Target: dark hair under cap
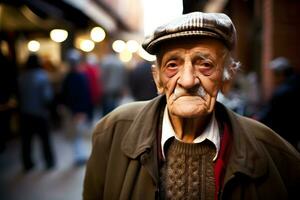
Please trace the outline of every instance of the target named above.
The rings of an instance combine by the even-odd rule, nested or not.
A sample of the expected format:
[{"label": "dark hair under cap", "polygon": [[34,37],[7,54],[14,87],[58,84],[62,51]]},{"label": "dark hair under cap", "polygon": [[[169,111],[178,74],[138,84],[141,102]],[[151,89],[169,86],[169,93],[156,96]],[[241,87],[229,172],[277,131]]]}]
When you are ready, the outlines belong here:
[{"label": "dark hair under cap", "polygon": [[194,12],[183,15],[167,24],[164,25],[157,28],[152,35],[148,36],[143,43],[142,46],[147,52],[154,55],[158,53],[158,45],[164,41],[180,38],[187,37],[203,36],[215,38],[221,40],[227,47],[230,50],[234,49],[236,41],[236,30],[230,18],[226,14],[220,13],[210,13]]}]

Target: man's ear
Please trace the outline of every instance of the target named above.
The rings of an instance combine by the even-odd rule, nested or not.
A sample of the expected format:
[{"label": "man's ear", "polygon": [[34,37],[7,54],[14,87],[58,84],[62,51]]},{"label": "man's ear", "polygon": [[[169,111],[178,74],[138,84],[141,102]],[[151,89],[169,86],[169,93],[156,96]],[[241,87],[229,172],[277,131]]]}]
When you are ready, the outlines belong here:
[{"label": "man's ear", "polygon": [[231,70],[225,69],[224,73],[223,71],[223,76],[222,85],[220,89],[223,94],[226,95],[231,89],[233,82],[234,71],[230,69]]},{"label": "man's ear", "polygon": [[151,69],[153,78],[155,82],[158,94],[163,94],[164,92],[164,88],[163,88],[161,80],[158,66],[154,65],[152,65]]},{"label": "man's ear", "polygon": [[223,80],[222,83],[222,85],[220,89],[223,94],[226,95],[230,90],[232,85],[232,81],[230,80]]}]

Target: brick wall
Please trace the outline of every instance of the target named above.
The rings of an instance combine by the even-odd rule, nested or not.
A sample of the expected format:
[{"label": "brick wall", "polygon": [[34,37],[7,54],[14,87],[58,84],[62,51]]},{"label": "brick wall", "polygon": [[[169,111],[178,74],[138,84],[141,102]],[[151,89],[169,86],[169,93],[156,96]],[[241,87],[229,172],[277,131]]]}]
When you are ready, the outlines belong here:
[{"label": "brick wall", "polygon": [[296,69],[300,71],[300,0],[274,0],[273,11],[273,42],[274,46],[273,53],[274,58],[278,56],[283,56],[287,57],[296,68]]}]

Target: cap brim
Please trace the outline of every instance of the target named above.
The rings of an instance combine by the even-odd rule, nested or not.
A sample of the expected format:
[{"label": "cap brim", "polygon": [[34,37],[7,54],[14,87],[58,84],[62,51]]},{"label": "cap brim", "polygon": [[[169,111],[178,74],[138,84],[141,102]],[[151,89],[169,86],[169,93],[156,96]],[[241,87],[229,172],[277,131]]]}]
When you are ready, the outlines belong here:
[{"label": "cap brim", "polygon": [[[218,39],[224,42],[225,43],[225,42],[219,35],[215,33],[210,31],[196,30],[188,30],[190,31],[179,32],[166,35],[153,40],[147,45],[145,45],[143,46],[146,51],[151,54],[154,55],[158,52],[158,49],[157,49],[161,43],[167,41],[181,38],[185,38],[204,37],[209,37]],[[224,44],[227,46],[229,44]]]}]

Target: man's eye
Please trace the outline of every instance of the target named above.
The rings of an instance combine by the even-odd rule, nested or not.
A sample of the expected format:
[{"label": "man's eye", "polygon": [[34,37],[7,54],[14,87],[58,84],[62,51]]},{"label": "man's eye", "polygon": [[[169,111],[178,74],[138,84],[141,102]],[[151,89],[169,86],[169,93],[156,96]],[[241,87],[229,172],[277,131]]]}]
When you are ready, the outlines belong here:
[{"label": "man's eye", "polygon": [[212,66],[212,63],[206,60],[198,59],[194,64],[199,67],[204,68],[212,68],[213,64]]},{"label": "man's eye", "polygon": [[178,71],[178,64],[175,62],[168,62],[165,66],[165,72],[166,76],[170,78],[171,77],[175,75]]},{"label": "man's eye", "polygon": [[173,68],[177,67],[177,64],[175,62],[171,62],[167,64],[166,67],[169,68]]},{"label": "man's eye", "polygon": [[201,64],[203,65],[202,66],[207,68],[211,68],[212,67],[211,63],[205,62]]},{"label": "man's eye", "polygon": [[198,61],[197,66],[198,66],[202,68],[212,68],[213,67],[212,63],[203,61],[199,62]]},{"label": "man's eye", "polygon": [[202,61],[198,66],[200,67],[198,68],[201,73],[206,76],[208,76],[212,74],[214,67],[214,65],[210,62],[206,62]]}]

